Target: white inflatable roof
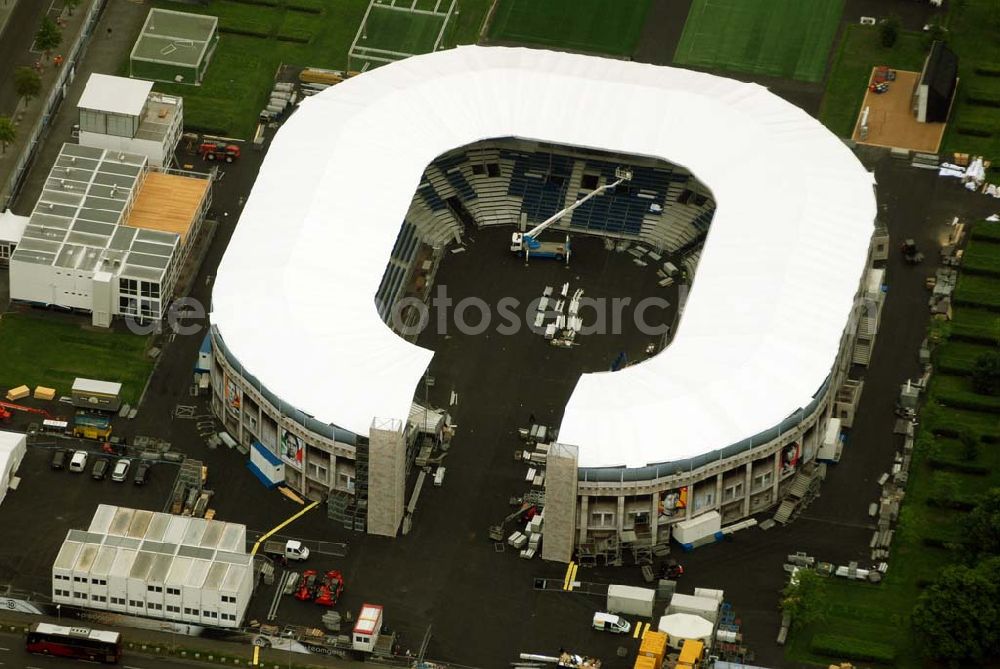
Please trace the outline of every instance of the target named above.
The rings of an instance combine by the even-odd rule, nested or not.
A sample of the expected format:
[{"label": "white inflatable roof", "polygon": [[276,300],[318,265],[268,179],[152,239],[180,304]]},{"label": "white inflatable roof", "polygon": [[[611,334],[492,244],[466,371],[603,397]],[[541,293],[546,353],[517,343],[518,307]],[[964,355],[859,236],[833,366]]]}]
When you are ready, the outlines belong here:
[{"label": "white inflatable roof", "polygon": [[759,86],[691,71],[542,50],[465,47],[407,59],[355,77],[303,102],[273,141],[218,272],[213,295],[213,322],[246,371],[287,402],[325,422],[365,435],[374,417],[406,420],[415,389],[433,353],[398,338],[380,319],[373,301],[399,229],[426,165],[443,152],[485,139],[511,136],[661,158],[685,166],[713,191],[718,206],[681,322],[671,345],[652,359],[621,371],[583,375],[565,409],[559,441],[580,446],[580,466],[639,465],[685,458],[732,444],[775,425],[810,400],[830,371],[862,276],[876,209],[872,178],[847,148],[813,118]]}]

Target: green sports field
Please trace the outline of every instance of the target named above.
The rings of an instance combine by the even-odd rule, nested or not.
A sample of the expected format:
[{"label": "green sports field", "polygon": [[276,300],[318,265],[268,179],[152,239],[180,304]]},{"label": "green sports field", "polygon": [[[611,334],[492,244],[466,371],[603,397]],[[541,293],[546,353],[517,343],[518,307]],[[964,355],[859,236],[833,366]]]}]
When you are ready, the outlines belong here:
[{"label": "green sports field", "polygon": [[841,16],[844,0],[694,0],[674,60],[677,64],[776,76],[814,82],[822,80],[830,50]]},{"label": "green sports field", "polygon": [[499,0],[488,35],[492,41],[531,44],[581,51],[617,55],[629,55],[633,53],[638,42],[650,0]]},{"label": "green sports field", "polygon": [[377,49],[408,54],[421,54],[433,51],[437,37],[445,21],[445,14],[419,14],[399,11],[374,5],[369,15],[363,33],[367,38],[358,41],[357,48]]}]

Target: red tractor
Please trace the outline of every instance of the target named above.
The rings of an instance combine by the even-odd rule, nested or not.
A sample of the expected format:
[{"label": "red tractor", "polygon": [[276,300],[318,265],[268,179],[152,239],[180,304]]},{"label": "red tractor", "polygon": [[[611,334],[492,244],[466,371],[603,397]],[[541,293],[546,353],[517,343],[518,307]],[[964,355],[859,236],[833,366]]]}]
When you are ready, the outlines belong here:
[{"label": "red tractor", "polygon": [[295,598],[301,601],[308,601],[314,599],[317,593],[317,589],[319,585],[318,580],[318,572],[315,570],[305,570],[302,575],[298,589],[294,594]]},{"label": "red tractor", "polygon": [[314,602],[322,606],[333,607],[337,602],[343,591],[344,586],[344,582],[342,574],[339,570],[331,570],[326,573],[321,584],[318,589]]},{"label": "red tractor", "polygon": [[228,163],[232,163],[241,156],[240,146],[232,144],[227,144],[216,142],[203,142],[199,147],[198,152],[201,158],[208,161],[223,160]]}]

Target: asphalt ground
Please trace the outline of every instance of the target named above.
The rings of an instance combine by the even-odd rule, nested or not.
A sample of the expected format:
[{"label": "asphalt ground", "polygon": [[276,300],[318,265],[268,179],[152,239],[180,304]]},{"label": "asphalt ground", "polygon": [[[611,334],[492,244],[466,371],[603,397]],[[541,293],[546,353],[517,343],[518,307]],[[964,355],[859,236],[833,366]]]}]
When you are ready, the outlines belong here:
[{"label": "asphalt ground", "polygon": [[105,480],[96,482],[90,475],[96,457],[115,458],[98,454],[97,442],[71,439],[53,439],[50,443],[89,450],[86,472],[74,473],[67,469],[51,470],[50,464],[53,446],[30,446],[17,474],[21,480],[17,491],[10,491],[0,506],[0,535],[12,540],[0,541],[0,584],[11,584],[17,592],[40,593],[45,602],[51,597],[52,565],[69,529],[86,529],[98,505],[105,504],[161,511],[176,478],[177,466],[166,463],[153,465],[148,483],[141,486],[134,485],[131,476],[124,482],[111,482],[110,469]]},{"label": "asphalt ground", "polygon": [[[61,6],[50,0],[27,0],[15,2],[5,27],[0,35],[0,88],[0,116],[12,116],[18,101],[14,84],[14,72],[18,67],[34,65],[42,54],[29,52],[34,42],[34,37],[42,18],[52,7]],[[54,18],[58,15],[58,11],[53,11],[49,14]]]}]

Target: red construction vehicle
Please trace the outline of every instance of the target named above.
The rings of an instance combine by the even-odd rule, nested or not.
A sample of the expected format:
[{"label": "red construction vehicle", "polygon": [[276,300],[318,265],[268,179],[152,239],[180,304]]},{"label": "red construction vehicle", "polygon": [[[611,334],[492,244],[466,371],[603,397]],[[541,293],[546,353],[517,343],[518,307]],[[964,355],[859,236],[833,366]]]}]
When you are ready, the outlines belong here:
[{"label": "red construction vehicle", "polygon": [[3,401],[0,401],[0,421],[8,422],[12,416],[10,410],[20,411],[37,414],[42,416],[46,419],[53,420],[56,418],[43,409],[38,409],[26,406]]},{"label": "red construction vehicle", "polygon": [[202,159],[212,161],[219,160],[223,160],[228,163],[232,163],[241,156],[240,147],[236,145],[210,141],[200,144],[198,152]]},{"label": "red construction vehicle", "polygon": [[319,585],[318,578],[318,572],[312,569],[303,571],[299,587],[294,596],[301,601],[307,601],[315,599]]},{"label": "red construction vehicle", "polygon": [[339,570],[330,570],[325,575],[322,583],[319,587],[314,603],[328,607],[333,607],[337,602],[343,591],[344,586],[344,582],[342,574]]}]

